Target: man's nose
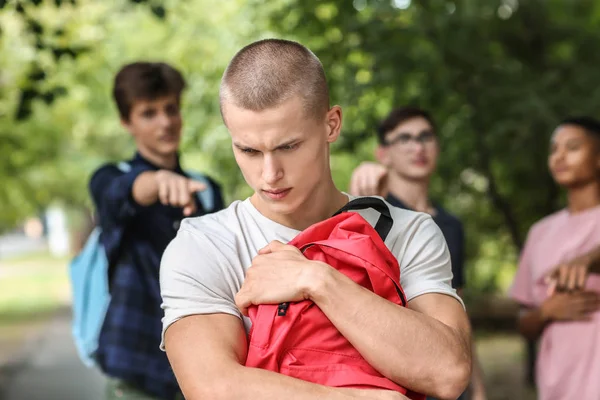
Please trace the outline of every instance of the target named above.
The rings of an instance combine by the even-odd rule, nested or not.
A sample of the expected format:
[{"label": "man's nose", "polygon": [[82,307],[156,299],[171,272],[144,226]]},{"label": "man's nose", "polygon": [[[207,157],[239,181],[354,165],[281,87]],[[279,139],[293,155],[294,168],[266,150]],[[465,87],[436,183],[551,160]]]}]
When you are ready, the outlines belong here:
[{"label": "man's nose", "polygon": [[271,154],[264,154],[263,162],[263,166],[262,177],[264,182],[270,185],[274,184],[278,181],[283,177],[283,171],[281,163]]},{"label": "man's nose", "polygon": [[173,120],[174,119],[165,112],[160,112],[157,117],[159,121],[159,124],[163,127],[168,127],[172,124]]}]

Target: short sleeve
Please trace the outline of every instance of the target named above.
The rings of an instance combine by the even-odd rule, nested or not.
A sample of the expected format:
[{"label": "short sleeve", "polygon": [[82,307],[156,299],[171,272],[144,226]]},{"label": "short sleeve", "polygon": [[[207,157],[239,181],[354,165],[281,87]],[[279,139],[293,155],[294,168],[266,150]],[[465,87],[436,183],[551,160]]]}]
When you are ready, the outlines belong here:
[{"label": "short sleeve", "polygon": [[[462,224],[458,220],[456,223],[456,237],[452,239],[453,241],[454,251],[449,248],[451,257],[453,278],[452,279],[452,286],[456,289],[463,288],[465,283],[464,274],[464,263],[465,241],[464,229]],[[448,238],[446,243],[449,243]]]},{"label": "short sleeve", "polygon": [[164,351],[164,334],[169,327],[178,320],[190,315],[223,313],[232,315],[242,318],[240,313],[235,304],[235,295],[241,286],[241,277],[237,277],[228,259],[220,253],[221,246],[208,236],[197,230],[193,230],[185,220],[178,234],[168,246],[162,257],[160,271],[160,281],[162,301],[162,307],[164,311],[161,347]]},{"label": "short sleeve", "polygon": [[525,245],[520,255],[518,268],[512,284],[509,290],[509,296],[521,304],[527,306],[535,306],[535,301],[533,291],[534,288],[532,276],[532,267],[531,262],[533,247],[535,241],[533,228],[531,229],[528,234]]},{"label": "short sleeve", "polygon": [[445,294],[455,298],[464,306],[463,302],[452,287],[452,272],[450,254],[444,237],[439,227],[429,216],[423,216],[405,246],[402,254],[402,244],[398,243],[393,247],[394,254],[398,257],[401,268],[401,284],[408,300],[429,293],[436,293]]}]

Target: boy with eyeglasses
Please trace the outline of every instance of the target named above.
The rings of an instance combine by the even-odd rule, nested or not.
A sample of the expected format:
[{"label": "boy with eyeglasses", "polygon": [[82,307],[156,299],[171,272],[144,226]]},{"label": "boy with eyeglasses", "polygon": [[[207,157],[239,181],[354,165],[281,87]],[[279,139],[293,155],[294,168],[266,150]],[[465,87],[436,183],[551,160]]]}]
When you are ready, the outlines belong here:
[{"label": "boy with eyeglasses", "polygon": [[[379,144],[376,150],[376,157],[379,163],[363,162],[353,173],[350,186],[350,194],[360,196],[381,195],[391,204],[397,207],[430,214],[441,230],[446,240],[450,254],[453,274],[452,285],[461,296],[464,283],[464,230],[460,220],[429,198],[429,186],[431,177],[435,171],[440,150],[435,123],[427,111],[414,107],[402,107],[393,110],[379,125],[377,131]],[[486,399],[481,370],[477,362],[474,362],[473,375],[471,383],[472,399],[477,400]]]}]

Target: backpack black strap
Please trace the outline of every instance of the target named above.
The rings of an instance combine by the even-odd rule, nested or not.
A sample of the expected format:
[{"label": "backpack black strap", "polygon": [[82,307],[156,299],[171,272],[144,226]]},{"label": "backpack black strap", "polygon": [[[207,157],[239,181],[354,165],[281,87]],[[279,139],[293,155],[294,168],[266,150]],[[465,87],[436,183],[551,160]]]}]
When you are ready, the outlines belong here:
[{"label": "backpack black strap", "polygon": [[[362,210],[372,208],[381,214],[374,228],[384,242],[393,225],[393,220],[389,208],[383,200],[373,197],[362,197],[352,200],[334,214],[334,216],[344,212]],[[403,293],[395,283],[397,293],[401,300],[403,305],[406,306],[406,299]]]},{"label": "backpack black strap", "polygon": [[335,216],[344,212],[362,210],[372,208],[381,214],[374,228],[384,242],[393,225],[393,220],[389,208],[382,199],[371,197],[360,197],[349,202],[334,214]]}]

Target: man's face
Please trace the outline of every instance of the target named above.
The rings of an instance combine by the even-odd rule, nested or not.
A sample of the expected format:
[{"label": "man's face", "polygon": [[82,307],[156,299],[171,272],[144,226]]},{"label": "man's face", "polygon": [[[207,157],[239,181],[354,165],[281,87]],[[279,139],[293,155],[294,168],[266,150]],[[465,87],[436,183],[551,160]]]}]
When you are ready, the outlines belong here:
[{"label": "man's face", "polygon": [[385,138],[387,145],[380,145],[377,151],[377,156],[380,162],[386,166],[394,173],[407,179],[419,181],[428,179],[433,173],[436,167],[439,153],[439,148],[436,136],[431,125],[425,118],[419,117],[415,117],[397,125],[395,129],[387,133]]},{"label": "man's face", "polygon": [[600,146],[599,141],[586,132],[583,128],[572,125],[564,125],[558,127],[553,134],[551,141],[550,153],[548,159],[549,169],[554,179],[558,184],[567,188],[581,186],[597,179],[600,173]]},{"label": "man's face", "polygon": [[303,207],[310,207],[310,200],[317,191],[332,182],[329,164],[329,144],[337,139],[341,126],[341,109],[335,106],[320,118],[308,116],[299,97],[293,97],[277,107],[261,111],[253,111],[237,107],[230,102],[223,103],[223,113],[225,122],[231,134],[233,150],[236,160],[247,183],[255,192],[252,203],[266,216],[272,219],[282,215],[297,215],[303,213]]},{"label": "man's face", "polygon": [[139,149],[144,152],[160,157],[168,156],[176,153],[179,147],[181,137],[182,121],[180,112],[178,95],[171,95],[152,100],[136,100],[131,109],[129,121],[122,121],[123,126],[131,133],[134,138]]}]

